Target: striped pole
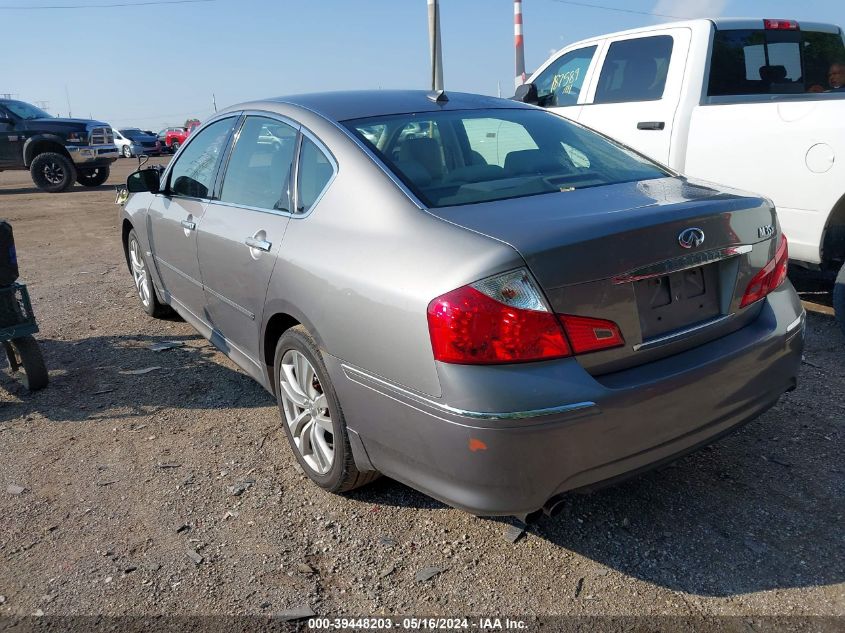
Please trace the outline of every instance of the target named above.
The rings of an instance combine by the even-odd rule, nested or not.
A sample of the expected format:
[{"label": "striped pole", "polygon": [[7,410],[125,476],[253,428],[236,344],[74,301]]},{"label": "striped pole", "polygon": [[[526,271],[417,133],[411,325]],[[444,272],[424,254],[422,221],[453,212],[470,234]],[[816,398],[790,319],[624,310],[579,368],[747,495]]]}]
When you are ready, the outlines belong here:
[{"label": "striped pole", "polygon": [[524,52],[523,25],[522,6],[522,0],[514,0],[514,20],[515,54],[515,87],[525,83],[526,79]]}]

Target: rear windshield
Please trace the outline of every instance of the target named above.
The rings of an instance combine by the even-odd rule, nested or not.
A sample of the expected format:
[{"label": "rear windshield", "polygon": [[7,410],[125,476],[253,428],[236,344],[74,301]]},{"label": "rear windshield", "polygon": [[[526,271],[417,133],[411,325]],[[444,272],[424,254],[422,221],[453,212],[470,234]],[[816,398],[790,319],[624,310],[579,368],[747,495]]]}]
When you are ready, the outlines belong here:
[{"label": "rear windshield", "polygon": [[718,30],[714,38],[708,92],[708,96],[771,94],[830,93],[845,93],[845,45],[842,34],[816,31],[751,29],[747,30]]},{"label": "rear windshield", "polygon": [[428,206],[433,208],[513,198],[664,177],[670,174],[651,161],[599,135],[548,112],[530,109],[495,109],[414,113],[345,121],[345,125],[371,148],[398,177]]}]

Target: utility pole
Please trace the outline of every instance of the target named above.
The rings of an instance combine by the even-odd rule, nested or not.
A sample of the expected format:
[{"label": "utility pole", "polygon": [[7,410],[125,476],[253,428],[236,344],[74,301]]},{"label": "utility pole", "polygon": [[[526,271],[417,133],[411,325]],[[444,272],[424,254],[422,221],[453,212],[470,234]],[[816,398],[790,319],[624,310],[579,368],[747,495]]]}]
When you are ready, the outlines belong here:
[{"label": "utility pole", "polygon": [[515,59],[515,88],[525,83],[526,79],[524,51],[523,25],[522,6],[522,0],[514,0],[514,15]]},{"label": "utility pole", "polygon": [[214,93],[212,93],[213,108],[215,113],[217,113],[217,110],[216,97]]},{"label": "utility pole", "polygon": [[440,92],[444,91],[443,82],[442,53],[441,48],[440,23],[439,0],[427,0],[428,6],[428,18],[430,42],[431,62],[431,89],[435,92]]},{"label": "utility pole", "polygon": [[72,114],[68,88],[66,83],[65,85],[65,89],[66,97],[68,108],[68,118],[72,118]]}]

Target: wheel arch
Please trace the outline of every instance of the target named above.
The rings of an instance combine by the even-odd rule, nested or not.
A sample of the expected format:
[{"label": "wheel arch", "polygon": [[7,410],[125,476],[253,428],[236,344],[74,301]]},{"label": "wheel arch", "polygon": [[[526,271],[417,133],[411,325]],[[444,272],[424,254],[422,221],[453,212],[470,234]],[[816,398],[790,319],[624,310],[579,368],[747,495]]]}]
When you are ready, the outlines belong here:
[{"label": "wheel arch", "polygon": [[821,246],[821,257],[822,265],[826,268],[831,268],[839,266],[845,261],[845,193],[834,206],[829,215],[822,235]]},{"label": "wheel arch", "polygon": [[72,159],[61,139],[57,136],[53,135],[38,135],[27,139],[24,145],[24,163],[25,167],[29,168],[33,159],[40,154],[47,152],[53,152],[61,154],[70,160]]}]

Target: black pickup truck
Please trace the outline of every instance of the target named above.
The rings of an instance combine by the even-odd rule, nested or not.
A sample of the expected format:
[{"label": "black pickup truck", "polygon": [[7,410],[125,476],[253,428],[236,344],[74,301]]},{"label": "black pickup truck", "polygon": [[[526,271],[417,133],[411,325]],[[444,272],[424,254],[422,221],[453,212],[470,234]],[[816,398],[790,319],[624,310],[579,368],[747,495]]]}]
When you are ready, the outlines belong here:
[{"label": "black pickup truck", "polygon": [[30,104],[18,100],[0,99],[0,170],[29,170],[34,183],[39,189],[49,192],[60,192],[68,190],[76,182],[87,187],[97,187],[109,179],[110,165],[119,157],[111,126],[93,120],[57,118]]}]

